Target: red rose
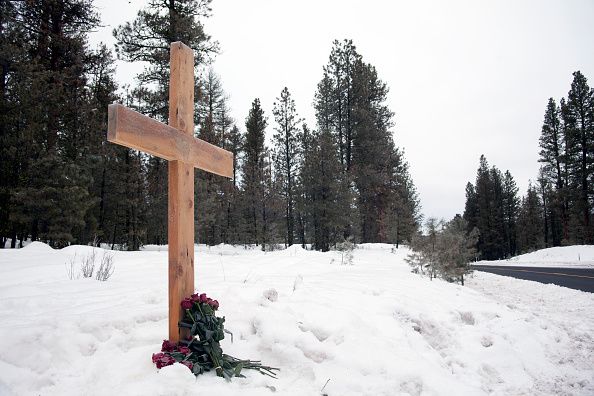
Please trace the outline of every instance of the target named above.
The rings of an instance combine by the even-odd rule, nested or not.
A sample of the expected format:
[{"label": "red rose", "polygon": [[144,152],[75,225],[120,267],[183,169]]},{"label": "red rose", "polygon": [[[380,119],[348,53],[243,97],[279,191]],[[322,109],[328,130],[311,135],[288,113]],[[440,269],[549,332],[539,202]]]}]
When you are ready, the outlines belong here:
[{"label": "red rose", "polygon": [[187,347],[180,347],[179,350],[179,352],[184,354],[185,355],[189,354],[190,353],[190,349]]},{"label": "red rose", "polygon": [[177,350],[177,346],[175,343],[171,342],[168,340],[164,340],[162,344],[162,352],[172,352],[176,350]]},{"label": "red rose", "polygon": [[206,303],[208,299],[208,298],[205,293],[201,293],[203,294],[200,294],[199,298],[199,302],[202,303]]},{"label": "red rose", "polygon": [[[175,363],[175,359],[173,357],[166,355],[157,363],[157,368],[160,368],[171,365]],[[160,366],[159,364],[160,362]]]},{"label": "red rose", "polygon": [[175,363],[175,359],[172,357],[163,353],[156,353],[158,354],[153,354],[152,359],[153,361],[156,365],[158,369],[162,368],[163,367],[171,365]]},{"label": "red rose", "polygon": [[217,300],[212,300],[211,304],[210,304],[214,311],[218,310],[219,306],[219,304]]},{"label": "red rose", "polygon": [[152,354],[152,362],[155,363],[156,363],[166,354],[162,353],[155,353],[157,354]]},{"label": "red rose", "polygon": [[193,301],[191,299],[187,298],[181,302],[181,307],[184,309],[191,309],[193,305]]}]

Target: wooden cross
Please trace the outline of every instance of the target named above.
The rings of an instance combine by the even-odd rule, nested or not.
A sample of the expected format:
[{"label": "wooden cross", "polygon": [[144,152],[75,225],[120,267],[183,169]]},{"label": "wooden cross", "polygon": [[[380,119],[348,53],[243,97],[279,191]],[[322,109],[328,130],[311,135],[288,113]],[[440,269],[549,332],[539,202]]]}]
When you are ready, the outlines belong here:
[{"label": "wooden cross", "polygon": [[118,104],[110,104],[108,112],[108,141],[151,154],[168,160],[168,239],[169,281],[169,339],[175,343],[181,338],[177,322],[184,316],[180,304],[182,300],[194,293],[194,167],[223,176],[233,177],[233,154],[227,151],[194,137],[194,59],[192,49],[180,42],[173,42],[170,49],[169,125],[164,124]]}]

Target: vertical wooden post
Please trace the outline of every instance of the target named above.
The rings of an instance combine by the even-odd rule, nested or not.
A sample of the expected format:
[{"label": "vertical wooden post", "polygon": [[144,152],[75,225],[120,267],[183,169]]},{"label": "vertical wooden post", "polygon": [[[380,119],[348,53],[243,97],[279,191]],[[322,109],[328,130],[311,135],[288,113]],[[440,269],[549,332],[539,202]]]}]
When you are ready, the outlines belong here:
[{"label": "vertical wooden post", "polygon": [[[169,161],[168,176],[168,234],[169,282],[169,340],[176,342],[187,334],[180,334],[178,327],[178,321],[184,316],[180,304],[183,299],[190,296],[194,291],[194,166],[180,161]],[[193,136],[194,130],[193,120],[194,108],[194,61],[192,49],[180,42],[171,43],[170,56],[171,67],[170,76],[169,105],[169,125]]]}]

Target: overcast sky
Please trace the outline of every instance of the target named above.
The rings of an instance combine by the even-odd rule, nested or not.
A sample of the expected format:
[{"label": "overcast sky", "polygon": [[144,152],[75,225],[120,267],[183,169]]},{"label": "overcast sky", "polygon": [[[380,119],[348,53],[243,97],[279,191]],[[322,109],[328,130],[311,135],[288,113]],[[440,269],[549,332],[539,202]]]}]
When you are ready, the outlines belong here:
[{"label": "overcast sky", "polygon": [[[327,63],[333,39],[352,39],[363,59],[377,68],[380,77],[390,87],[389,106],[395,114],[394,136],[397,145],[403,148],[420,196],[424,215],[448,219],[464,210],[466,183],[475,179],[479,156],[485,154],[490,164],[511,172],[524,195],[529,179],[535,180],[538,169],[538,140],[548,97],[558,99],[567,95],[574,71],[581,70],[594,86],[594,0],[527,1],[453,1],[249,0],[213,0],[213,16],[204,22],[206,31],[220,43],[221,51],[212,65],[230,98],[233,116],[242,130],[253,98],[259,97],[269,119],[268,135],[272,134],[272,105],[286,85],[296,101],[297,110],[310,126],[315,126],[312,104],[316,86],[322,76],[322,67]],[[131,19],[146,4],[146,0],[95,0],[105,26],[93,35],[91,42],[103,41],[113,46],[112,28]],[[131,82],[138,67],[118,62],[117,78],[121,83]]]}]

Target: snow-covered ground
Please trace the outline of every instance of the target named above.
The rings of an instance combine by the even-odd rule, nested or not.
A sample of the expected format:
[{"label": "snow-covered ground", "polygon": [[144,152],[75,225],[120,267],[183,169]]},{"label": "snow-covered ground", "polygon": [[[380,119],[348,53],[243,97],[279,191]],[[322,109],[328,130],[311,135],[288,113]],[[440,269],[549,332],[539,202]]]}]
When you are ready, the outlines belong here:
[{"label": "snow-covered ground", "polygon": [[594,268],[594,245],[576,245],[574,246],[569,246],[548,248],[525,254],[513,257],[507,260],[487,261],[480,261],[475,264],[487,265],[510,266],[541,267],[572,268]]},{"label": "snow-covered ground", "polygon": [[255,359],[282,369],[277,380],[246,370],[247,378],[235,378],[230,384],[210,373],[195,378],[186,367],[178,364],[157,371],[151,360],[151,354],[158,351],[167,331],[167,249],[152,248],[141,252],[114,252],[115,272],[107,282],[67,278],[66,265],[76,252],[77,261],[93,249],[79,245],[57,251],[37,242],[19,250],[0,250],[0,395],[187,395],[191,394],[232,395],[465,395],[594,395],[594,294],[478,272],[464,287],[411,274],[403,259],[408,252],[404,247],[391,254],[391,245],[361,245],[355,252],[353,265],[341,265],[340,252],[309,252],[296,247],[270,253],[230,246],[196,248],[196,286],[221,302],[220,314],[226,316],[226,328],[234,332],[234,344],[227,337],[223,342],[224,352],[237,357]]}]

